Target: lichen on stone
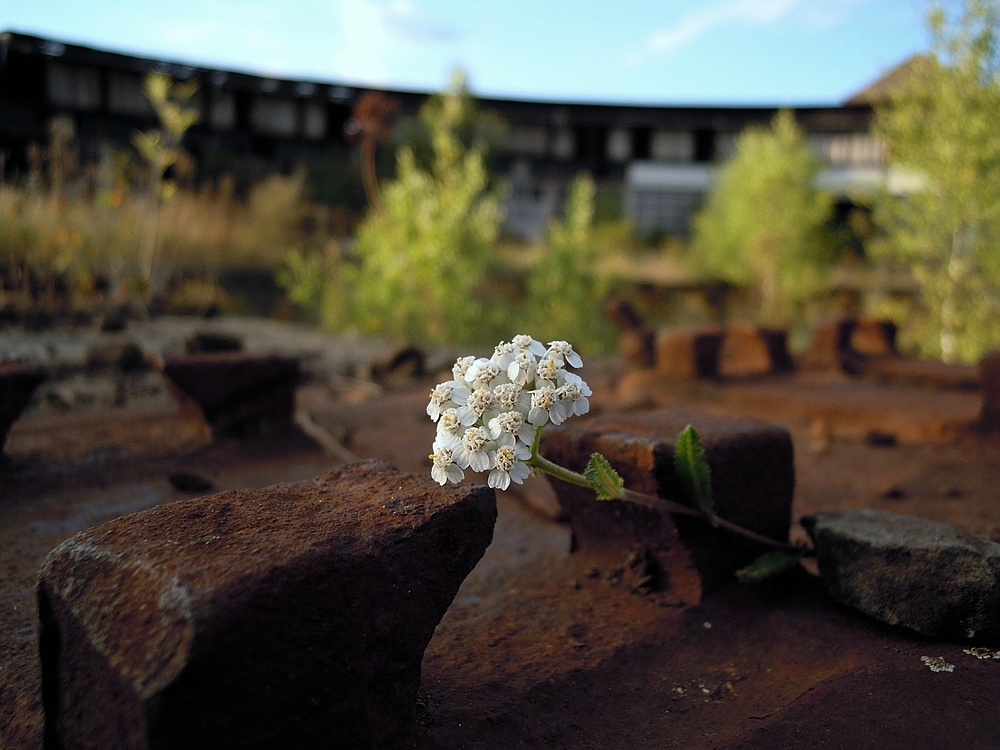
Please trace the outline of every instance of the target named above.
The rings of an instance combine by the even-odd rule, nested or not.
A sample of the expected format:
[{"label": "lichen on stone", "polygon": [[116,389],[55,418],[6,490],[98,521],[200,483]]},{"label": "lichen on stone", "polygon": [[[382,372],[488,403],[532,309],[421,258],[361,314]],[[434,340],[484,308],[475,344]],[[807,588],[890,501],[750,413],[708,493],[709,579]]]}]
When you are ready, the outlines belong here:
[{"label": "lichen on stone", "polygon": [[933,657],[927,656],[921,656],[921,661],[933,672],[954,672],[954,665],[946,661],[943,657],[937,656]]}]

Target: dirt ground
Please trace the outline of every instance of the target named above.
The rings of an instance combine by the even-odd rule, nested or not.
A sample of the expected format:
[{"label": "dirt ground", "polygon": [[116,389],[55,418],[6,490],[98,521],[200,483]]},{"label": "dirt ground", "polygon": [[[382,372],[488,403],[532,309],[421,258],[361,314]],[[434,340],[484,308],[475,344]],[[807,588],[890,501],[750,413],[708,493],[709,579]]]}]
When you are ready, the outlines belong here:
[{"label": "dirt ground", "polygon": [[[603,575],[616,561],[571,553],[569,528],[558,520],[558,506],[544,480],[530,480],[526,487],[498,494],[499,517],[492,546],[461,588],[425,653],[418,717],[420,750],[529,747],[576,748],[999,747],[1000,729],[994,719],[1000,687],[1000,662],[964,652],[973,644],[935,642],[878,623],[834,603],[803,569],[763,585],[728,584],[688,608],[630,592]],[[41,726],[34,585],[40,563],[51,547],[87,526],[189,495],[173,490],[166,475],[179,469],[198,472],[220,489],[302,479],[339,463],[305,440],[211,443],[206,431],[165,400],[98,405],[62,411],[40,405],[14,426],[6,448],[13,462],[0,484],[0,748],[41,748]],[[823,508],[872,507],[926,517],[1000,538],[1000,439],[969,436],[958,428],[978,413],[979,394],[900,388],[798,377],[692,387],[660,383],[637,394],[617,390],[618,364],[611,360],[588,365],[596,412],[684,402],[721,414],[750,414],[786,424],[797,449],[794,518]],[[432,378],[400,381],[380,390],[349,376],[341,360],[325,368],[317,365],[299,395],[300,407],[359,458],[383,457],[403,469],[426,472],[434,428],[423,412]],[[922,657],[943,657],[955,671],[931,673]]]}]

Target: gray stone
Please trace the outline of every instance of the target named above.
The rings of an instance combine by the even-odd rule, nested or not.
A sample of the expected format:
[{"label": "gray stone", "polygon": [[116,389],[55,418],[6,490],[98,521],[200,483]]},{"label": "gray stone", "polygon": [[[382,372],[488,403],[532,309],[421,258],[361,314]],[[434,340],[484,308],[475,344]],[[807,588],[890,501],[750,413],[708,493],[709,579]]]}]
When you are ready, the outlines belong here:
[{"label": "gray stone", "polygon": [[51,551],[42,568],[38,588],[46,748],[119,749],[383,748],[405,743],[413,728],[423,651],[460,585],[490,543],[497,511],[493,490],[479,486],[440,487],[428,477],[408,474],[375,461],[350,465],[305,482],[231,492],[164,505],[84,531]]},{"label": "gray stone", "polygon": [[950,526],[914,517],[867,509],[835,511],[804,517],[802,522],[814,541],[821,578],[837,600],[888,624],[905,626],[923,634],[938,637],[974,637],[1000,634],[1000,545],[984,537],[969,534]]}]

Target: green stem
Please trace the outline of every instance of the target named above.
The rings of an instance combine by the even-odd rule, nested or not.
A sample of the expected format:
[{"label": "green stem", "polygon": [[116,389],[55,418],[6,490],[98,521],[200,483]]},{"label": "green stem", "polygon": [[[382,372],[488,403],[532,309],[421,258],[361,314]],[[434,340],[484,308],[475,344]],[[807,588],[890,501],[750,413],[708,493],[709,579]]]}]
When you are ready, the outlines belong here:
[{"label": "green stem", "polygon": [[525,463],[561,480],[586,488],[591,489],[589,482],[583,475],[564,468],[546,459],[538,453],[533,451],[533,456]]},{"label": "green stem", "polygon": [[[659,497],[622,488],[618,493],[618,499],[640,505],[660,512],[697,518],[712,524],[712,519],[698,509]],[[536,431],[536,438],[532,447],[532,456],[525,463],[560,480],[592,490],[591,485],[583,475],[565,468],[545,458],[538,453],[538,436],[540,431]],[[796,553],[802,553],[803,549],[756,533],[720,517],[715,517],[714,525],[725,530],[761,544],[785,551]]]}]

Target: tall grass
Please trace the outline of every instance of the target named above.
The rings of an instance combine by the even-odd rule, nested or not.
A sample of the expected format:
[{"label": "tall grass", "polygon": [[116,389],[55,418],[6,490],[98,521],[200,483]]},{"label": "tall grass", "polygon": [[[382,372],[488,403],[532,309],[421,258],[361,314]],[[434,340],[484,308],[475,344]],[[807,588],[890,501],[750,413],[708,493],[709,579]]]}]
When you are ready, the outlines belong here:
[{"label": "tall grass", "polygon": [[51,147],[44,164],[18,183],[0,180],[0,306],[56,306],[85,307],[106,291],[107,302],[126,303],[145,298],[144,243],[156,221],[158,265],[165,289],[175,291],[192,282],[213,286],[221,270],[236,268],[274,272],[291,249],[321,247],[332,241],[330,209],[308,202],[304,172],[272,175],[255,184],[243,200],[233,194],[232,181],[225,178],[195,189],[167,181],[158,201],[130,173],[128,157],[112,159],[111,175],[99,186],[94,169],[75,168],[70,174],[50,168],[58,160]]}]

